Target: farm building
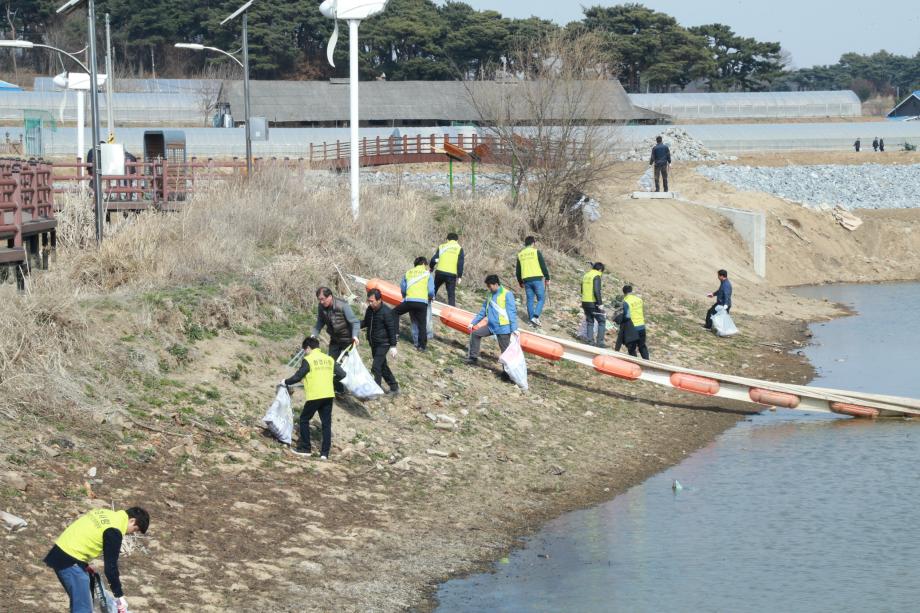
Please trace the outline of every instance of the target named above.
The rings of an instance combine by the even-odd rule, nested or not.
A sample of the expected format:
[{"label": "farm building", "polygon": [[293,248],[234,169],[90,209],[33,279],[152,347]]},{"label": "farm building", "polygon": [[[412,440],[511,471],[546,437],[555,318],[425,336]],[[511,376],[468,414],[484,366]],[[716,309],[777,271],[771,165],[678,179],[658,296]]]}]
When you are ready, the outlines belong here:
[{"label": "farm building", "polygon": [[920,118],[920,90],[914,92],[888,113],[887,118],[898,120],[907,120]]},{"label": "farm building", "polygon": [[862,113],[861,101],[854,92],[847,90],[836,91],[708,93],[630,94],[630,98],[636,106],[672,116],[675,121],[709,119],[780,119],[834,117],[859,117]]}]

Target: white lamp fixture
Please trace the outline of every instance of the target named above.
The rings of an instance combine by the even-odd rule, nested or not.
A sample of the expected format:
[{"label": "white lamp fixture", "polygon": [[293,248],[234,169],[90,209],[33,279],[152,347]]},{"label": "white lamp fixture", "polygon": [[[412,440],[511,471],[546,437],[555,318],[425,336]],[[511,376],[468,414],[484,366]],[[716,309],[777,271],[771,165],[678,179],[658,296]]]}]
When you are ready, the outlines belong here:
[{"label": "white lamp fixture", "polygon": [[361,20],[380,13],[385,9],[388,0],[324,0],[320,6],[321,13],[328,18],[335,19],[334,30],[327,47],[327,59],[334,68],[333,54],[338,38],[338,19],[348,20],[349,28],[350,83],[350,160],[351,204],[353,216],[357,218],[360,210],[359,197],[359,128],[358,61],[359,57],[358,46],[358,29]]}]

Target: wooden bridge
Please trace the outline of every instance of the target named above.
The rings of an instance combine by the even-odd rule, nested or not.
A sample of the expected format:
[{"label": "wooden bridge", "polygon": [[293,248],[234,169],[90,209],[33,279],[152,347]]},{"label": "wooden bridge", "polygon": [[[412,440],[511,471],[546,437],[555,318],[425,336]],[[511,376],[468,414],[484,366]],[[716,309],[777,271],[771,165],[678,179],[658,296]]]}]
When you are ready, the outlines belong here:
[{"label": "wooden bridge", "polygon": [[33,268],[47,269],[49,255],[56,247],[56,234],[57,222],[54,216],[54,207],[52,183],[52,168],[50,164],[9,159],[2,159],[0,163],[0,241],[5,241],[5,247],[0,247],[0,280],[4,280],[12,272],[20,289],[24,289],[26,274]]}]

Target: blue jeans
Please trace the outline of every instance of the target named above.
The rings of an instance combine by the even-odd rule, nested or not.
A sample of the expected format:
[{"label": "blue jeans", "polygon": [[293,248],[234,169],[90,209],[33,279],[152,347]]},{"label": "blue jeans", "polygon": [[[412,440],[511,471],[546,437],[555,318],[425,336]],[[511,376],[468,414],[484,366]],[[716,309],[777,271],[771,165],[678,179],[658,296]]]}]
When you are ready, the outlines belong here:
[{"label": "blue jeans", "polygon": [[[526,304],[529,319],[536,317],[540,317],[545,303],[545,282],[543,278],[538,279],[528,280],[524,282],[524,286],[526,295]],[[534,307],[534,300],[536,300],[536,304]]]},{"label": "blue jeans", "polygon": [[60,571],[55,571],[58,578],[70,598],[70,613],[92,613],[92,607],[89,575],[83,568],[75,564]]}]

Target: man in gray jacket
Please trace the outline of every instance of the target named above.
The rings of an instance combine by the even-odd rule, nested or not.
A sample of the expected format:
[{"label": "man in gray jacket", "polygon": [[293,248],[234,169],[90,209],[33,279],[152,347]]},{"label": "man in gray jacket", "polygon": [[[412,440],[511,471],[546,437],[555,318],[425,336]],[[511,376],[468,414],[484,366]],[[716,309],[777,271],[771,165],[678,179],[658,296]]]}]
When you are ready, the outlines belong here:
[{"label": "man in gray jacket", "polygon": [[[331,290],[327,287],[319,287],[316,292],[318,303],[318,309],[317,320],[309,336],[317,338],[324,327],[328,333],[330,338],[328,353],[335,361],[350,344],[359,345],[360,322],[355,315],[350,305],[341,298],[335,298]],[[345,389],[341,382],[335,381],[335,393],[343,393]]]}]

